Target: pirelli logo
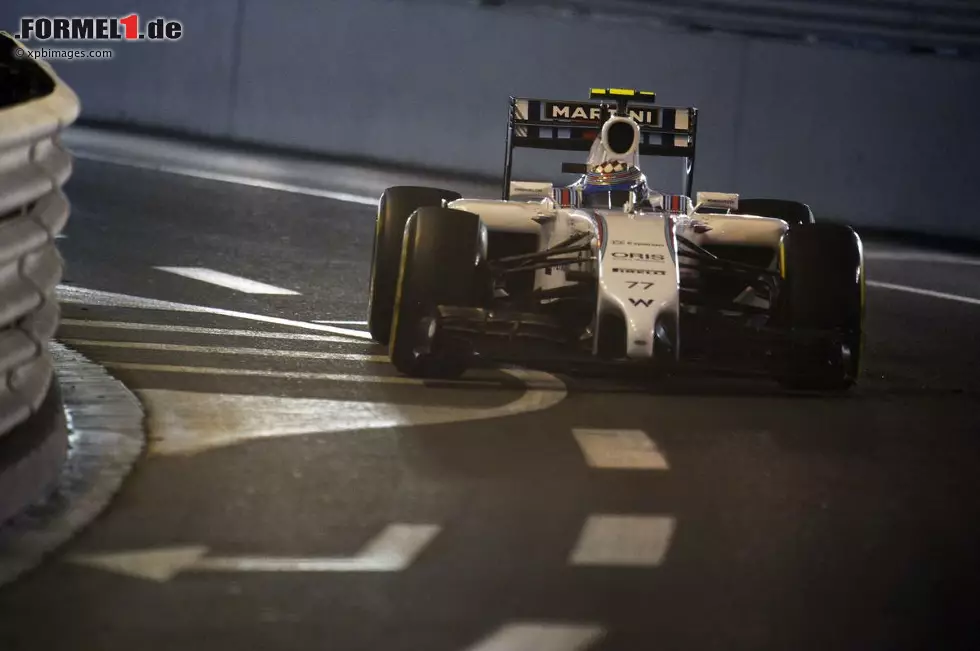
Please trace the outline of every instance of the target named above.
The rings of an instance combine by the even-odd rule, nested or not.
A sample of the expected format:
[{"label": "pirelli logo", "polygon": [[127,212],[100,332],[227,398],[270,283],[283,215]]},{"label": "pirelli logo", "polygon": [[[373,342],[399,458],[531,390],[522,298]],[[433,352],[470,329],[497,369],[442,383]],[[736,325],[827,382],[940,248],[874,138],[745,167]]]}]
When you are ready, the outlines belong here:
[{"label": "pirelli logo", "polygon": [[627,268],[616,267],[612,269],[613,273],[646,275],[661,276],[666,276],[666,270],[647,269]]}]

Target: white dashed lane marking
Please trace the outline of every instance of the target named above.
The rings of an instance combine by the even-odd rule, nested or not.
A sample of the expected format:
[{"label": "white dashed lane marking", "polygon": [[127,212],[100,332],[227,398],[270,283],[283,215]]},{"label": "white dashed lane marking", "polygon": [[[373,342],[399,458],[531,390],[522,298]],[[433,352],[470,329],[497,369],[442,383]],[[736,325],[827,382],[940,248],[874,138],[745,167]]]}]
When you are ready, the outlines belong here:
[{"label": "white dashed lane marking", "polygon": [[595,647],[596,643],[605,635],[604,628],[594,624],[577,624],[560,622],[521,622],[505,624],[488,636],[475,644],[467,647],[465,651],[584,651]]},{"label": "white dashed lane marking", "polygon": [[574,428],[573,433],[590,467],[606,469],[629,469],[668,470],[668,465],[666,459],[651,439],[641,430]]},{"label": "white dashed lane marking", "polygon": [[298,295],[298,292],[214,270],[200,267],[176,267],[156,266],[155,269],[199,281],[250,294],[281,295]]},{"label": "white dashed lane marking", "polygon": [[667,554],[676,524],[675,518],[667,516],[597,514],[589,517],[569,558],[569,563],[580,566],[652,567],[660,565]]}]

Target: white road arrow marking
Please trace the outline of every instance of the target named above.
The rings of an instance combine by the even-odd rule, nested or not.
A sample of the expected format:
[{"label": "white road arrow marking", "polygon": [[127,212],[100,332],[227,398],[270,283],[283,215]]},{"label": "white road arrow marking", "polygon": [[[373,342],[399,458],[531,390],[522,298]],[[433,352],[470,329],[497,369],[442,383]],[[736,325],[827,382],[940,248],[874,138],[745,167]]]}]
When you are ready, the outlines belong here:
[{"label": "white road arrow marking", "polygon": [[132,577],[160,582],[168,581],[181,572],[193,567],[209,551],[203,546],[189,546],[159,549],[70,556],[66,560],[70,563]]},{"label": "white road arrow marking", "polygon": [[594,646],[606,633],[602,627],[592,624],[579,624],[544,622],[508,623],[476,644],[468,647],[466,651],[584,651]]},{"label": "white road arrow marking", "polygon": [[70,563],[151,581],[168,582],[181,573],[192,571],[208,572],[398,572],[408,568],[441,530],[437,525],[393,524],[388,526],[375,538],[367,543],[358,554],[352,557],[325,557],[321,558],[297,557],[207,557],[208,547],[192,546],[71,556],[67,559]]}]

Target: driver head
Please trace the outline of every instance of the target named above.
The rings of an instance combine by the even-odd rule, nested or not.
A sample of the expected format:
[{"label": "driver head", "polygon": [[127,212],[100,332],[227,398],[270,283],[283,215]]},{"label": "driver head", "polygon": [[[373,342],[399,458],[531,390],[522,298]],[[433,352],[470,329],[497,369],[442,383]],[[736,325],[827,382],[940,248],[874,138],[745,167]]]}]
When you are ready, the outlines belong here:
[{"label": "driver head", "polygon": [[601,163],[590,168],[586,176],[582,192],[584,206],[594,208],[620,208],[626,205],[632,195],[642,194],[645,187],[645,178],[638,168],[623,161],[612,160]]}]

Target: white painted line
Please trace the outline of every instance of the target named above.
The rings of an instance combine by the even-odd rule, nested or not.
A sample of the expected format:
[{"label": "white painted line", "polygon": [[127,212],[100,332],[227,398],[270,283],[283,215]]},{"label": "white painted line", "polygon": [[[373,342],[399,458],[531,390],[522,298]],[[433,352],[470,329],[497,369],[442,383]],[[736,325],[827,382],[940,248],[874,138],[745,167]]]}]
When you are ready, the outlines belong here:
[{"label": "white painted line", "polygon": [[[184,455],[261,439],[337,434],[359,431],[455,423],[501,418],[545,410],[561,402],[566,395],[564,385],[556,378],[540,372],[516,370],[505,371],[523,384],[526,390],[516,400],[492,407],[469,407],[432,404],[432,400],[422,404],[401,404],[392,400],[347,400],[205,393],[159,389],[144,389],[137,392],[147,407],[147,425],[154,435],[151,453],[157,455]],[[422,381],[412,378],[376,378],[369,376],[321,376],[317,379],[326,379],[420,385]],[[501,383],[483,382],[493,388],[501,388]]]},{"label": "white painted line", "polygon": [[866,282],[868,286],[899,291],[936,298],[976,305],[980,305],[980,299],[924,289],[889,283],[868,280]]},{"label": "white painted line", "polygon": [[167,332],[193,334],[210,335],[222,337],[241,337],[323,342],[328,343],[340,343],[352,345],[370,345],[374,342],[358,339],[353,339],[348,337],[287,332],[261,331],[203,327],[198,327],[164,324],[151,324],[147,323],[86,320],[65,318],[59,322],[63,326],[84,328],[107,329],[116,329],[155,332]]},{"label": "white painted line", "polygon": [[163,172],[207,180],[230,183],[263,189],[279,191],[374,207],[378,206],[379,198],[334,191],[238,175],[221,173],[174,165],[138,162],[118,157],[83,152],[74,154],[79,159]]},{"label": "white painted line", "polygon": [[370,355],[347,353],[337,353],[314,351],[303,351],[262,348],[228,347],[188,345],[148,342],[90,340],[76,339],[61,339],[63,343],[70,346],[144,350],[209,354],[220,354],[328,360],[359,361],[375,363],[388,363],[391,359],[386,355]]},{"label": "white painted line", "polygon": [[966,266],[980,266],[980,258],[970,257],[959,255],[913,251],[865,251],[865,259],[890,260],[912,262],[922,262],[963,265]]},{"label": "white painted line", "polygon": [[362,331],[326,325],[210,307],[173,302],[63,285],[58,285],[57,290],[58,300],[62,302],[94,306],[201,313],[210,314],[304,329],[330,333],[362,339],[371,339],[370,333]]},{"label": "white painted line", "polygon": [[466,651],[585,651],[595,645],[605,634],[604,628],[595,624],[576,624],[560,622],[523,622],[505,624],[490,635],[474,645],[467,647]]},{"label": "white painted line", "polygon": [[668,470],[668,463],[653,441],[641,430],[597,429],[574,428],[573,433],[589,466],[596,468],[613,469],[635,469]]},{"label": "white painted line", "polygon": [[345,382],[416,385],[420,386],[432,383],[470,385],[476,386],[487,385],[500,386],[501,382],[484,380],[431,380],[402,376],[379,376],[293,371],[276,371],[270,370],[188,366],[159,364],[120,362],[100,362],[103,367],[124,370],[152,372],[229,376],[258,377]]},{"label": "white painted line", "polygon": [[[525,391],[517,400],[498,407],[466,409],[441,408],[428,405],[420,405],[413,411],[410,405],[391,405],[390,421],[374,418],[356,423],[356,429],[457,422],[496,418],[544,410],[560,403],[567,395],[567,388],[559,378],[547,373],[516,368],[499,369],[516,378],[524,385]],[[63,285],[58,287],[58,298],[65,303],[143,309],[165,310],[212,314],[361,338],[370,339],[369,333],[325,325],[220,309],[176,303]],[[174,366],[120,363],[105,366],[123,369],[164,372],[277,377],[304,379],[425,385],[430,383],[414,378],[401,377],[393,378],[331,374],[293,373],[213,368],[193,368]],[[173,407],[190,404],[196,394],[189,392],[167,392],[171,397],[176,395],[177,399],[166,406]],[[229,445],[249,437],[226,432],[215,437],[213,445]],[[463,380],[457,382],[469,386],[489,384],[501,387],[500,383]],[[201,430],[206,433],[213,431],[214,414]],[[208,447],[202,442],[184,449],[191,452]],[[321,418],[313,432],[322,431],[329,423]],[[159,413],[161,409],[153,409],[150,414]],[[253,433],[252,438],[262,435]]]},{"label": "white painted line", "polygon": [[156,266],[155,269],[195,280],[250,294],[277,295],[300,295],[295,291],[282,288],[211,269],[198,267],[178,267]]},{"label": "white painted line", "polygon": [[70,556],[67,560],[71,563],[142,579],[163,582],[169,581],[181,573],[191,571],[220,572],[398,572],[409,567],[439,532],[441,527],[435,525],[393,524],[388,526],[375,538],[367,543],[357,555],[350,557],[206,557],[208,547],[195,546]]},{"label": "white painted line", "polygon": [[332,325],[361,325],[366,326],[368,325],[367,321],[361,320],[314,320],[313,323],[325,324]]},{"label": "white painted line", "polygon": [[625,566],[648,567],[661,565],[667,553],[675,527],[674,517],[662,516],[610,515],[591,515],[588,519],[569,558],[570,564],[584,566]]}]

